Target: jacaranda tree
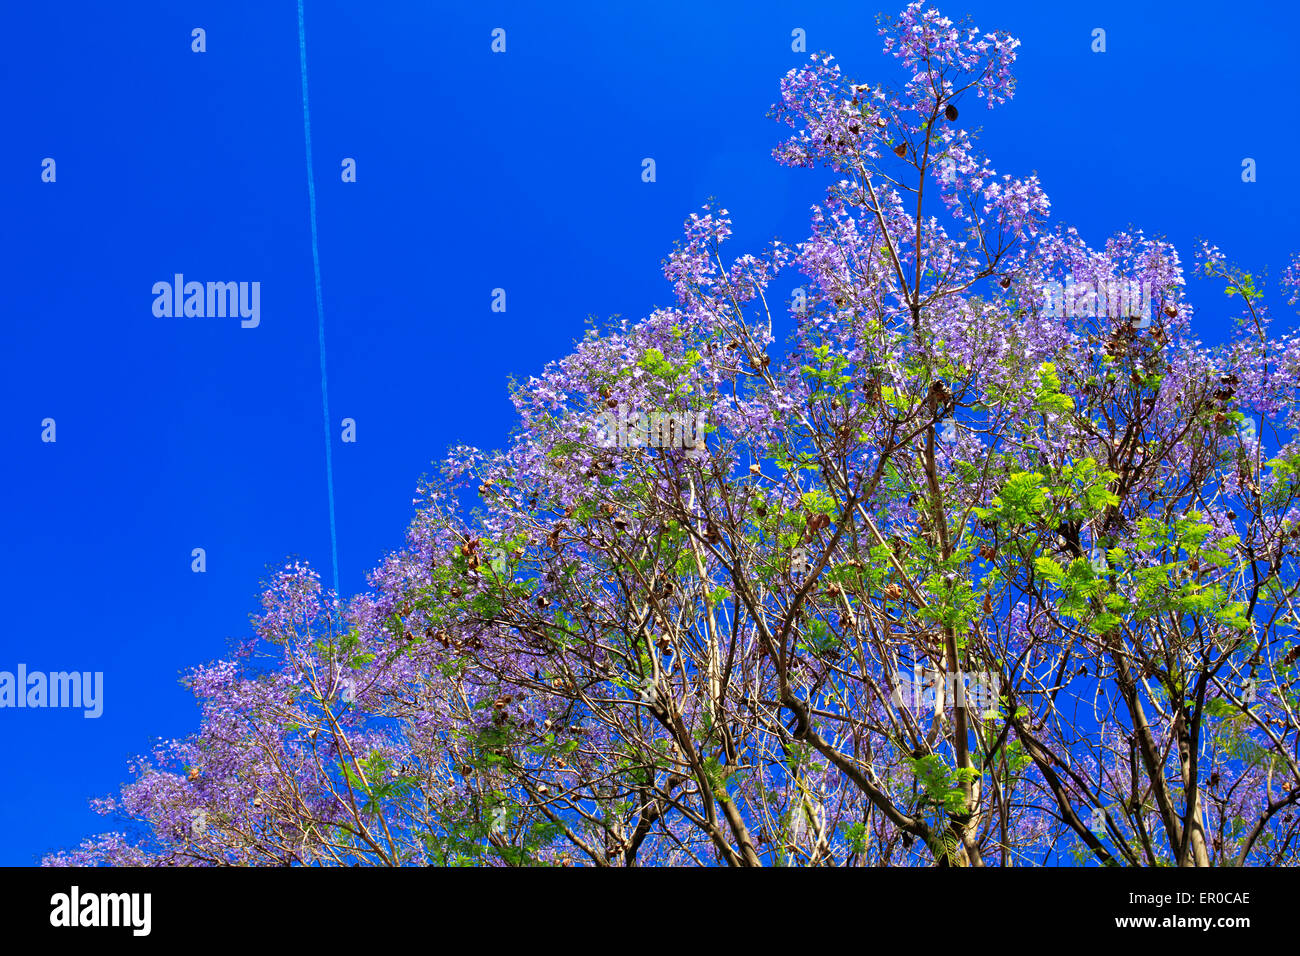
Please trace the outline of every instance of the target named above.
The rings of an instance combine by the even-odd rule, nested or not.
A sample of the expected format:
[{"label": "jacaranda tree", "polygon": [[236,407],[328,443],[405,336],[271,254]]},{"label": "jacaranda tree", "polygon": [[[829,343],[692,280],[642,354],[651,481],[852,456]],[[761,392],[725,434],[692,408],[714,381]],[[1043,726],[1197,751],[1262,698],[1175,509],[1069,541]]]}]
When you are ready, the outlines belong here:
[{"label": "jacaranda tree", "polygon": [[[981,101],[991,109],[1012,97],[1016,39],[956,24],[914,3],[880,32],[908,79],[899,89],[850,81],[826,54],[784,77],[773,116],[792,131],[774,156],[786,165],[829,168],[833,179],[805,242],[724,261],[729,212],[706,205],[663,266],[678,303],[634,323],[589,330],[570,354],[512,390],[521,425],[503,452],[455,448],[438,476],[424,483],[406,546],[371,573],[371,591],[344,601],[297,564],[270,580],[254,635],[229,659],[193,671],[202,728],[138,761],[133,781],[99,807],[126,824],[46,862],[171,864],[978,865],[1098,864],[1192,866],[1295,863],[1300,792],[1297,608],[1300,348],[1274,331],[1259,284],[1207,244],[1198,253],[1199,290],[1240,315],[1212,347],[1197,339],[1180,257],[1166,241],[1123,232],[1092,249],[1071,229],[1052,226],[1038,179],[997,174],[962,123]],[[774,352],[774,327],[794,328],[784,359]],[[1282,278],[1295,291],[1300,262]]]}]

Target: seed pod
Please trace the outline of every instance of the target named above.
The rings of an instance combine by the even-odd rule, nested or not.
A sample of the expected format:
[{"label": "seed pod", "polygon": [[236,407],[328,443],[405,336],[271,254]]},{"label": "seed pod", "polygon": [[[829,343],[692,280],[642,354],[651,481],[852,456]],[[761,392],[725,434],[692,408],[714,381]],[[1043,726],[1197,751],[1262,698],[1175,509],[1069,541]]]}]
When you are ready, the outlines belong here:
[{"label": "seed pod", "polygon": [[945,116],[948,121],[953,122],[957,120],[959,114],[955,106],[950,103],[945,107]]},{"label": "seed pod", "polygon": [[906,143],[900,143],[893,148],[894,153],[901,158],[906,156]]}]

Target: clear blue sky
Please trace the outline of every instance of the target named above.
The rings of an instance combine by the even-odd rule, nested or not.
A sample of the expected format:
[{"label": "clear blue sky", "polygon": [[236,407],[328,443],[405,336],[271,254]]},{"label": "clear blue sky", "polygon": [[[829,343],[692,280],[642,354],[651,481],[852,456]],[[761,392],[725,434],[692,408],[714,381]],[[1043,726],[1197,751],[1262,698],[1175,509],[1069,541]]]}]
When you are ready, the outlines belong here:
[{"label": "clear blue sky", "polygon": [[[86,801],[117,790],[132,754],[195,728],[198,710],[177,676],[246,633],[266,569],[296,555],[330,575],[316,321],[303,142],[296,8],[291,0],[105,3],[11,4],[0,39],[0,215],[4,219],[3,320],[0,324],[0,573],[7,619],[0,635],[0,669],[104,671],[105,712],[95,721],[77,711],[0,710],[0,864],[25,864],[107,826]],[[588,315],[639,317],[672,298],[658,268],[687,215],[715,194],[735,216],[734,252],[753,251],[771,236],[800,240],[829,175],[779,167],[769,157],[782,129],[764,117],[785,71],[806,59],[789,48],[794,27],[865,82],[898,76],[880,52],[873,14],[897,7],[858,2],[377,4],[305,0],[342,586],[353,593],[385,552],[401,545],[417,478],[454,442],[499,447],[513,424],[505,384],[564,354]],[[1294,53],[1300,41],[1298,8],[1287,3],[958,3],[939,9],[1021,37],[1016,100],[981,119],[984,145],[1000,172],[1039,172],[1058,216],[1095,244],[1128,225],[1168,236],[1190,262],[1194,237],[1208,237],[1241,264],[1276,275],[1300,244]],[[179,272],[194,280],[261,282],[261,326],[243,330],[235,319],[154,318],[152,285]],[[1205,339],[1219,338],[1231,303],[1204,283],[1195,289]],[[336,423],[354,417],[359,441],[340,445]],[[507,29],[507,54],[489,51],[492,28]],[[357,159],[358,182],[340,182],[342,158]],[[1242,158],[1258,161],[1258,182],[1241,183]],[[1107,53],[1090,52],[1092,28],[1107,30]],[[192,28],[206,29],[207,53],[190,52]],[[207,549],[207,573],[190,572],[194,547]],[[495,287],[507,289],[507,313],[489,311]],[[642,158],[656,159],[658,182],[641,182]],[[45,417],[57,420],[57,443],[39,440]],[[56,159],[57,182],[40,182],[43,158]]]}]

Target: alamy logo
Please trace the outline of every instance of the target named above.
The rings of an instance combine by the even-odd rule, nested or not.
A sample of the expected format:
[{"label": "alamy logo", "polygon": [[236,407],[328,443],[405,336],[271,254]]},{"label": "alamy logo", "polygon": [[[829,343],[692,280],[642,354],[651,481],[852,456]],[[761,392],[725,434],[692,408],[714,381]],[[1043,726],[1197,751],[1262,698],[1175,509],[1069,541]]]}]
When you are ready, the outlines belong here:
[{"label": "alamy logo", "polygon": [[604,448],[634,448],[643,447],[676,448],[701,450],[705,448],[705,412],[700,412],[693,417],[684,412],[629,412],[621,403],[616,409],[602,413],[597,422],[597,442]]},{"label": "alamy logo", "polygon": [[103,710],[103,672],[52,672],[48,674],[36,671],[28,672],[26,665],[19,663],[16,672],[0,671],[0,708],[83,708],[85,718],[99,718]]},{"label": "alamy logo", "polygon": [[937,711],[950,707],[978,712],[992,711],[998,700],[1000,688],[1000,676],[992,673],[975,672],[968,674],[942,673],[936,669],[926,669],[917,664],[912,675],[899,671],[895,676],[895,688],[890,696],[893,705],[907,707],[917,711],[932,705]]},{"label": "alamy logo", "polygon": [[1064,284],[1054,281],[1040,283],[1037,288],[1044,300],[1041,315],[1045,317],[1066,318],[1102,317],[1140,319],[1139,328],[1146,328],[1151,324],[1152,284],[1146,281],[1140,283],[1130,280],[1111,280],[1099,282],[1075,282],[1071,280]]},{"label": "alamy logo", "polygon": [[73,885],[68,893],[56,893],[50,899],[51,906],[50,925],[59,928],[94,927],[130,927],[136,937],[148,936],[151,931],[151,893],[89,893],[82,895],[78,886]]},{"label": "alamy logo", "polygon": [[185,281],[183,274],[175,274],[173,282],[159,281],[153,285],[152,292],[154,296],[153,313],[155,317],[182,317],[213,318],[240,317],[242,328],[256,328],[260,323],[260,281],[212,282]]}]

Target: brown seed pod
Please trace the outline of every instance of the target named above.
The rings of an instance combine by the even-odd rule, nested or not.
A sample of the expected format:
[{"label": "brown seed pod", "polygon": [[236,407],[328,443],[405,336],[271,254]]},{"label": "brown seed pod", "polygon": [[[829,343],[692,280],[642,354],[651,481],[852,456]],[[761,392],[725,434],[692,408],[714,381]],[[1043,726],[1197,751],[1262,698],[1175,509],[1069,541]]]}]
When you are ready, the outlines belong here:
[{"label": "brown seed pod", "polygon": [[905,157],[907,148],[905,143],[900,143],[893,148],[894,153],[900,158]]},{"label": "brown seed pod", "polygon": [[945,116],[948,121],[953,122],[957,120],[959,114],[955,106],[950,103],[945,107]]}]

